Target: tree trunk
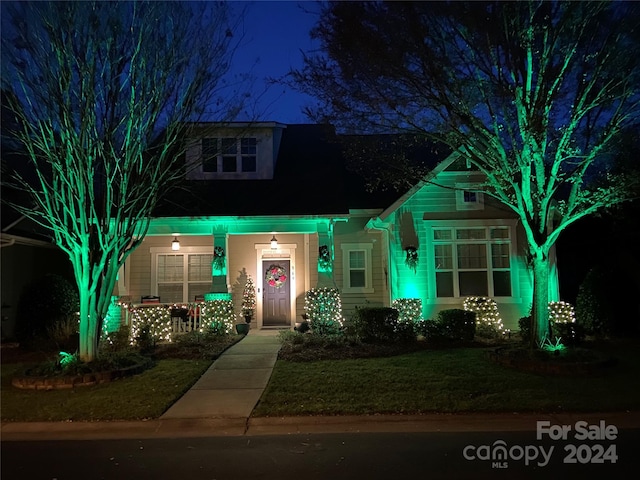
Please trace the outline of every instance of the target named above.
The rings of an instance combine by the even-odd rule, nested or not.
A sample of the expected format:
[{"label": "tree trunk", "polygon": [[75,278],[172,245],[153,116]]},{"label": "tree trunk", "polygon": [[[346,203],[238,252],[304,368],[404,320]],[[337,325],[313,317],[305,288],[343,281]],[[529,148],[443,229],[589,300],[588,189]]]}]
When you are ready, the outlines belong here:
[{"label": "tree trunk", "polygon": [[542,343],[549,335],[548,305],[549,299],[549,286],[550,264],[548,254],[539,250],[533,256],[533,297],[531,327],[531,347],[534,348]]}]

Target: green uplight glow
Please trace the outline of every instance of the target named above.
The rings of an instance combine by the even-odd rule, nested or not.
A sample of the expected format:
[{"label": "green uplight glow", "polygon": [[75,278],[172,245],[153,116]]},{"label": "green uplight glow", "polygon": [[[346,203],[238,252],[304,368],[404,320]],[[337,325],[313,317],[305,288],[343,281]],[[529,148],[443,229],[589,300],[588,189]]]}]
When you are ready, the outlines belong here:
[{"label": "green uplight glow", "polygon": [[205,293],[204,295],[205,301],[229,300],[231,300],[233,294],[229,293]]}]

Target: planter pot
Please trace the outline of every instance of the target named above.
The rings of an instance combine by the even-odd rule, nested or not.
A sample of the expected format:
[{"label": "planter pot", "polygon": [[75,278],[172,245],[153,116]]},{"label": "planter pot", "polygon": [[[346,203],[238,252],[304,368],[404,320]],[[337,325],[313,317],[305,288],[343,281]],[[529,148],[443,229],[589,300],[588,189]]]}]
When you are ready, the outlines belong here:
[{"label": "planter pot", "polygon": [[249,325],[245,323],[246,324],[238,324],[235,326],[237,333],[241,335],[245,335],[248,334],[249,329]]}]

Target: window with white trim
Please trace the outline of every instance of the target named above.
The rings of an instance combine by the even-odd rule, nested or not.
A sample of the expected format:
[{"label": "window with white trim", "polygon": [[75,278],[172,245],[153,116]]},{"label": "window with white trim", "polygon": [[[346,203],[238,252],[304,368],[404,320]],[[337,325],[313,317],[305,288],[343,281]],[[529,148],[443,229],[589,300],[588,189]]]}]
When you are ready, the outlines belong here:
[{"label": "window with white trim", "polygon": [[441,298],[474,296],[507,297],[512,296],[511,247],[511,235],[508,225],[480,227],[433,227],[432,234],[433,256],[435,263],[436,296]]},{"label": "window with white trim", "polygon": [[206,173],[217,173],[256,172],[257,164],[257,138],[242,138],[226,137],[224,138],[202,138],[202,171]]},{"label": "window with white trim", "polygon": [[196,252],[160,253],[152,253],[152,275],[154,279],[155,292],[151,293],[160,296],[161,303],[176,303],[194,301],[196,296],[203,295],[211,291],[213,253]]},{"label": "window with white trim", "polygon": [[343,291],[346,293],[370,293],[374,291],[372,281],[372,254],[373,244],[341,244],[342,253],[343,275]]}]

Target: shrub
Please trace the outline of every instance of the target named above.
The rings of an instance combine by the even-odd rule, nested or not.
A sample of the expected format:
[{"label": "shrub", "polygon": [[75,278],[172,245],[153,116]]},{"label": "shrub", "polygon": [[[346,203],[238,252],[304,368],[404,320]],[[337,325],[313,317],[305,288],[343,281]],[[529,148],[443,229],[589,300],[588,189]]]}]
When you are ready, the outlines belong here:
[{"label": "shrub", "polygon": [[73,331],[74,321],[76,329],[78,322],[79,298],[76,288],[62,276],[52,274],[43,276],[27,285],[21,293],[17,310],[16,337],[21,342],[26,343],[37,340],[50,339],[49,335],[54,334],[58,342],[62,339],[58,336],[68,331]]},{"label": "shrub", "polygon": [[476,333],[479,337],[488,338],[495,338],[500,336],[503,332],[504,326],[498,310],[497,303],[493,300],[487,297],[469,297],[465,299],[463,306],[464,310],[476,313]]},{"label": "shrub", "polygon": [[520,318],[518,322],[520,333],[521,338],[524,343],[528,343],[531,339],[531,323],[532,319],[529,315],[528,317],[524,317]]},{"label": "shrub", "polygon": [[427,320],[419,322],[417,329],[419,334],[424,335],[427,340],[434,343],[449,342],[472,341],[475,334],[475,313],[473,312],[460,309],[450,309],[439,312],[435,320]]},{"label": "shrub", "polygon": [[568,323],[558,322],[552,324],[551,331],[552,329],[551,336],[556,338],[560,338],[563,344],[568,346],[573,345],[577,345],[583,341],[585,336],[585,330],[581,325],[574,323]]},{"label": "shrub", "polygon": [[414,322],[406,320],[400,322],[398,309],[393,308],[384,307],[382,308],[358,308],[345,327],[347,333],[360,338],[363,342],[370,343],[401,342],[407,342],[415,339]]},{"label": "shrub", "polygon": [[100,350],[105,353],[118,352],[130,349],[131,347],[130,343],[131,333],[131,329],[129,325],[121,325],[117,331],[107,333],[105,329],[103,329],[103,335],[100,341]]},{"label": "shrub", "polygon": [[336,334],[342,329],[342,309],[340,296],[337,289],[329,288],[315,288],[305,292],[305,313],[308,317],[312,334],[327,335]]},{"label": "shrub", "polygon": [[410,321],[415,323],[421,319],[422,311],[422,300],[418,298],[400,298],[393,301],[391,307],[399,311],[399,320],[402,322]]},{"label": "shrub", "polygon": [[445,335],[449,338],[453,340],[472,341],[475,335],[476,322],[475,321],[476,314],[473,312],[460,309],[450,309],[440,311],[437,316],[437,320],[443,327]]}]

